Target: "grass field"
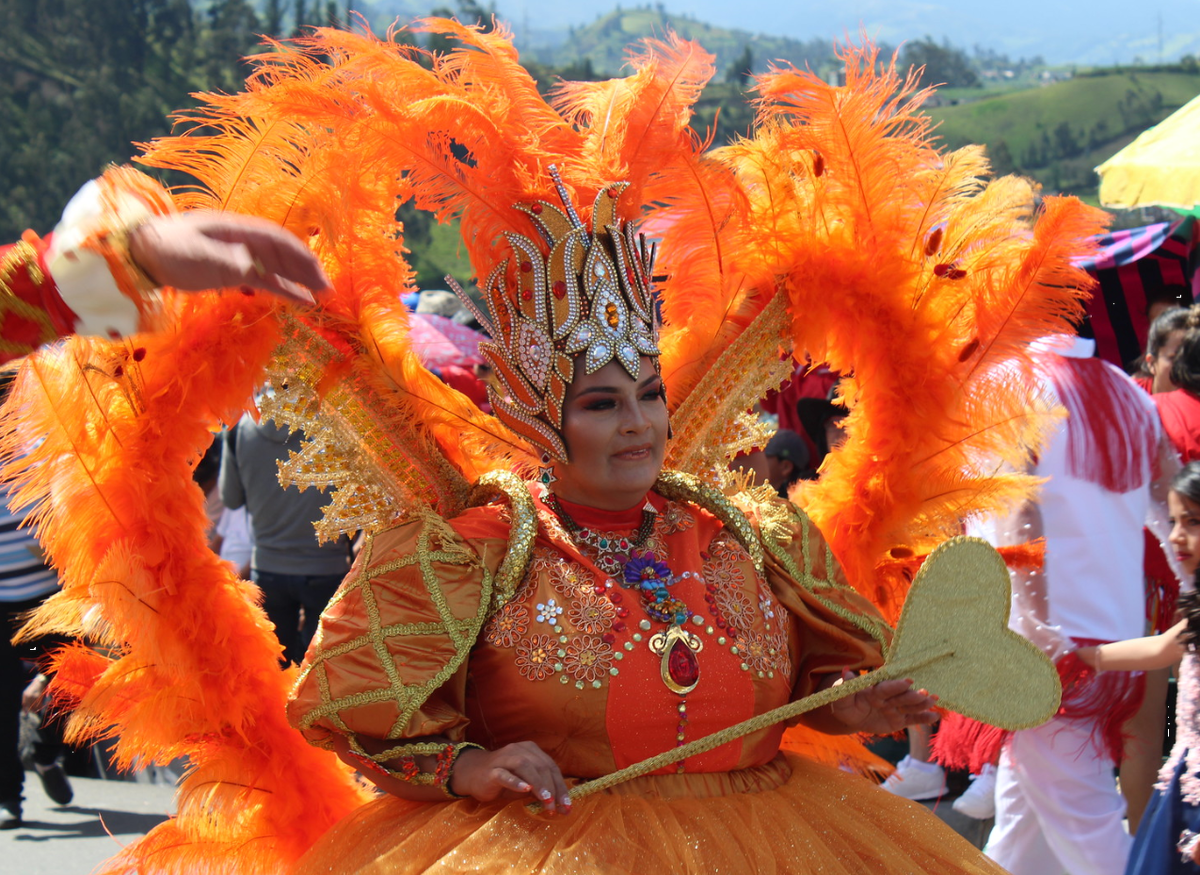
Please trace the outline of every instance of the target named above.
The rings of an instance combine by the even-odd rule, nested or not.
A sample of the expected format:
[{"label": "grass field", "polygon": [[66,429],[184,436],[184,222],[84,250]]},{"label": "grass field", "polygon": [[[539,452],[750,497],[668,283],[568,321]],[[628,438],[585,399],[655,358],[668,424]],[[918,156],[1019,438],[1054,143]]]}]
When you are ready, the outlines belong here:
[{"label": "grass field", "polygon": [[1131,72],[1102,76],[1084,76],[1044,86],[933,109],[929,112],[941,125],[938,131],[948,146],[955,148],[973,142],[993,146],[1003,140],[1018,163],[1031,145],[1041,142],[1043,131],[1049,135],[1065,121],[1081,142],[1086,143],[1090,134],[1098,130],[1103,133],[1098,145],[1112,141],[1156,123],[1200,93],[1200,74]]}]

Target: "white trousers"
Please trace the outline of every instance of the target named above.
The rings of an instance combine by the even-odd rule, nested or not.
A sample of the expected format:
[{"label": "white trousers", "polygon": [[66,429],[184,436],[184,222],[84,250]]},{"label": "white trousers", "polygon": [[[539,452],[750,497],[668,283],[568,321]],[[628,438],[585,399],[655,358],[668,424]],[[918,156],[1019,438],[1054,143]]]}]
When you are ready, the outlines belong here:
[{"label": "white trousers", "polygon": [[1002,753],[997,773],[995,825],[983,852],[1014,875],[1123,875],[1133,841],[1124,828],[1125,802],[1116,787],[1111,759],[1097,751],[1090,740],[1091,722],[1055,719],[1037,728],[1016,732]]}]

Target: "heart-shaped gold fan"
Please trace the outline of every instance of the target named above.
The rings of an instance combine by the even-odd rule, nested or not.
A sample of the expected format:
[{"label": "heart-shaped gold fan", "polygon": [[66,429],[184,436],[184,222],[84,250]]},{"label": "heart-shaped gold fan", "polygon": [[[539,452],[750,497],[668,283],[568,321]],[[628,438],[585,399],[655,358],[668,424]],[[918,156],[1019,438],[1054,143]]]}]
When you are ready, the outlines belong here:
[{"label": "heart-shaped gold fan", "polygon": [[1000,728],[1014,730],[1040,725],[1054,715],[1060,703],[1061,689],[1057,672],[1048,658],[1034,645],[1007,628],[1011,594],[1009,574],[1000,555],[985,541],[960,536],[942,544],[926,560],[909,591],[886,663],[878,669],[664,753],[572,789],[569,794],[575,799],[699,754],[780,721],[784,721],[889,679],[911,678],[916,686],[938,695],[942,707]]}]

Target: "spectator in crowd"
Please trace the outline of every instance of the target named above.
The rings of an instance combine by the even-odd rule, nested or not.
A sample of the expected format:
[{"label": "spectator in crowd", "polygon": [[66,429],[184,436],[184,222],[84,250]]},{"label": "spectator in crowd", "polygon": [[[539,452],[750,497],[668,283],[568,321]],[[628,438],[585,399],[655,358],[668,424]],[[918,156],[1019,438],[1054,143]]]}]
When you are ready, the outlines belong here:
[{"label": "spectator in crowd", "polygon": [[1148,331],[1146,348],[1135,378],[1136,382],[1153,395],[1168,392],[1178,388],[1171,378],[1172,367],[1186,330],[1188,309],[1180,307],[1172,307],[1163,311],[1153,320]]},{"label": "spectator in crowd", "polygon": [[[1161,761],[1162,743],[1166,721],[1166,700],[1169,684],[1169,669],[1146,671],[1146,694],[1142,706],[1126,727],[1129,736],[1120,768],[1120,785],[1127,802],[1127,817],[1131,833],[1136,833],[1143,813],[1151,797]],[[1158,308],[1148,331],[1146,347],[1135,381],[1153,396],[1172,392],[1179,387],[1170,379],[1173,365],[1186,332],[1188,309],[1176,306]],[[1161,631],[1173,625],[1180,583],[1157,538],[1147,530],[1145,534],[1145,577],[1149,631]],[[1177,447],[1182,444],[1171,433],[1168,428],[1168,436]]]},{"label": "spectator in crowd", "polygon": [[802,398],[796,403],[798,418],[815,452],[811,461],[811,467],[818,471],[826,455],[838,446],[843,438],[842,422],[849,413],[843,406],[827,399],[819,398]]},{"label": "spectator in crowd", "polygon": [[[3,621],[0,625],[0,829],[13,829],[22,825],[22,796],[24,772],[19,752],[21,710],[36,712],[42,708],[49,678],[39,672],[30,680],[24,662],[34,662],[55,641],[44,640],[14,644],[11,639],[19,627],[25,614],[58,590],[57,576],[45,563],[41,548],[30,529],[23,526],[24,518],[9,507],[9,494],[5,485],[0,482],[0,607],[3,611]],[[58,805],[68,804],[73,797],[73,792],[60,760],[65,751],[60,720],[43,717],[34,747],[34,767],[47,795]],[[6,396],[12,377],[11,373],[0,375],[0,399]]]},{"label": "spectator in crowd", "polygon": [[1195,305],[1186,312],[1185,331],[1171,364],[1170,380],[1177,388],[1157,394],[1153,397],[1164,428],[1184,464],[1200,458],[1200,305]]},{"label": "spectator in crowd", "polygon": [[814,479],[815,475],[810,466],[810,454],[807,444],[801,436],[793,431],[780,428],[767,444],[763,452],[766,459],[767,479],[780,496],[786,498],[792,485],[802,479]]},{"label": "spectator in crowd", "polygon": [[1057,716],[1042,726],[1014,733],[1002,750],[996,785],[996,822],[984,852],[1015,875],[1068,872],[1072,875],[1120,875],[1132,844],[1123,824],[1127,807],[1113,780],[1113,767],[1123,756],[1123,727],[1142,702],[1142,678],[1115,673],[1094,674],[1075,654],[1078,647],[1143,635],[1142,527],[1150,512],[1154,472],[1163,473],[1166,446],[1151,400],[1122,373],[1094,356],[1094,340],[1081,338],[1051,338],[1042,342],[1038,360],[1045,393],[1068,410],[1030,472],[1046,481],[1036,502],[1027,504],[1007,531],[1013,541],[1046,540],[1043,571],[1016,578],[1010,626],[1055,659],[1064,682],[1063,703]]},{"label": "spectator in crowd", "polygon": [[304,435],[269,421],[256,422],[248,415],[226,433],[219,478],[221,497],[227,509],[245,508],[249,514],[253,544],[250,565],[251,579],[262,589],[264,611],[275,626],[285,662],[300,662],[316,629],[319,617],[349,568],[350,542],[344,534],[332,543],[319,544],[314,527],[331,495],[313,489],[301,491],[294,486],[284,488],[278,481],[278,463],[300,450]]}]

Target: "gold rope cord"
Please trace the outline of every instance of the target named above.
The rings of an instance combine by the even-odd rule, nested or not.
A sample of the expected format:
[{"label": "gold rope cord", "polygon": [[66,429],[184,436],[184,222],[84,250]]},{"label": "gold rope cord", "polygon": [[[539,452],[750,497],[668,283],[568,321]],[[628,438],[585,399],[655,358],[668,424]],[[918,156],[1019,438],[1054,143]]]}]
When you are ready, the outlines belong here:
[{"label": "gold rope cord", "polygon": [[471,507],[489,502],[499,495],[507,497],[511,507],[510,531],[507,550],[495,577],[491,613],[497,612],[511,598],[525,575],[531,560],[534,542],[537,534],[537,512],[532,498],[524,481],[513,472],[495,471],[483,475],[473,488],[470,497]]},{"label": "gold rope cord", "polygon": [[750,521],[732,501],[717,489],[704,483],[696,476],[684,472],[663,470],[654,486],[654,490],[667,499],[689,502],[713,513],[733,534],[750,555],[755,568],[760,574],[764,574],[765,564],[763,547]]}]

